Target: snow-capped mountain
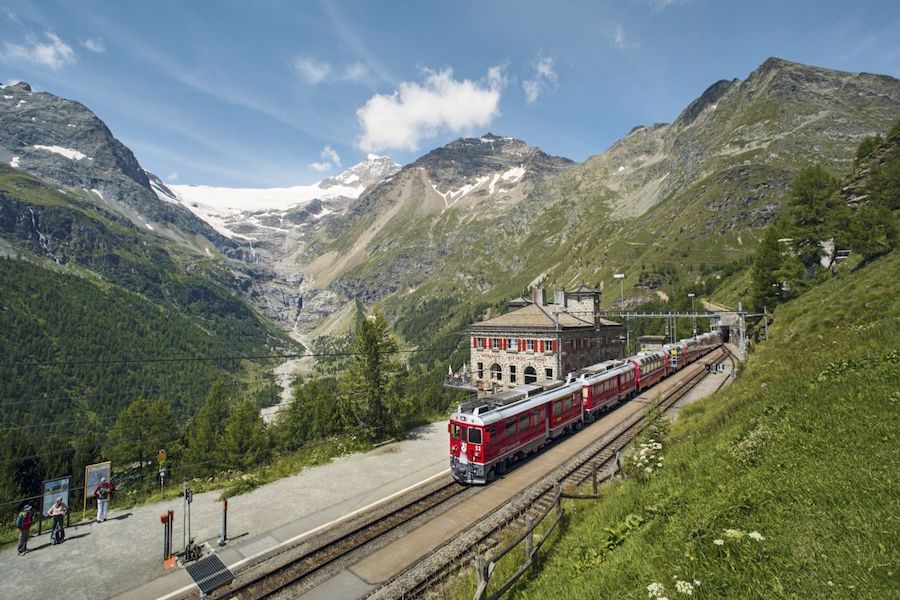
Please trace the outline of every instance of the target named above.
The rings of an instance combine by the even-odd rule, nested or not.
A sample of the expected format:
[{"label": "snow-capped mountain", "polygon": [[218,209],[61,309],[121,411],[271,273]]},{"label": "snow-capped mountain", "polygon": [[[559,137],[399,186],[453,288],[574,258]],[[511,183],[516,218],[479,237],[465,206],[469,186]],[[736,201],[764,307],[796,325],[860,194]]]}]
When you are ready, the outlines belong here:
[{"label": "snow-capped mountain", "polygon": [[[336,211],[343,210],[367,188],[398,171],[401,167],[389,158],[371,154],[360,163],[338,174],[311,185],[276,188],[230,188],[199,185],[177,185],[153,186],[161,200],[179,203],[212,226],[223,235],[255,241],[260,230],[284,229],[291,230]],[[173,193],[174,197],[166,193],[166,189]]]}]

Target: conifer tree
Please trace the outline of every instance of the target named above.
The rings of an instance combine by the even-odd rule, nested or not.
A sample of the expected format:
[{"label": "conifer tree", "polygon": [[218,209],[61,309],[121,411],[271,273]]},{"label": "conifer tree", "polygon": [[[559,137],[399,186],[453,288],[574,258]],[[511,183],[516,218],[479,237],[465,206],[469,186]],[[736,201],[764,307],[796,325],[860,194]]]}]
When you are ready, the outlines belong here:
[{"label": "conifer tree", "polygon": [[396,432],[400,423],[396,409],[396,398],[391,383],[399,368],[396,358],[397,344],[390,332],[388,324],[383,315],[377,312],[360,321],[351,349],[353,355],[351,365],[342,381],[342,393],[344,416],[349,428],[355,430],[367,439],[382,439]]},{"label": "conifer tree", "polygon": [[820,165],[814,165],[800,170],[794,179],[787,200],[787,208],[786,233],[793,241],[797,256],[805,268],[808,279],[813,277],[823,252],[819,242],[840,236],[842,231],[846,230],[848,211],[846,204],[838,195],[839,181]]},{"label": "conifer tree", "polygon": [[227,397],[225,383],[219,379],[211,388],[203,404],[191,423],[186,440],[188,447],[188,462],[191,466],[189,472],[196,473],[209,472],[215,470],[216,466],[215,462],[219,457],[220,446],[230,412],[229,401]]},{"label": "conifer tree", "polygon": [[227,420],[222,439],[222,453],[226,464],[240,468],[247,468],[260,464],[270,457],[270,447],[268,431],[257,406],[251,399],[247,398],[236,404]]}]

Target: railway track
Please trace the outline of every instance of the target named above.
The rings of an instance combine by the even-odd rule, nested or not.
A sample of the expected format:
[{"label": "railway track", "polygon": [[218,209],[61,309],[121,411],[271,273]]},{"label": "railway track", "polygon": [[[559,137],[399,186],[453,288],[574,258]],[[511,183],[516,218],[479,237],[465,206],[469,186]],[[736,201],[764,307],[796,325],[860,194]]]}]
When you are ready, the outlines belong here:
[{"label": "railway track", "polygon": [[[378,509],[360,519],[340,524],[313,544],[300,544],[283,550],[241,573],[230,586],[214,591],[209,597],[249,599],[280,597],[285,594],[295,595],[311,588],[337,571],[351,564],[355,558],[384,545],[400,536],[403,528],[418,519],[423,520],[464,499],[463,495],[476,493],[481,489],[460,485],[448,477],[437,481],[415,497],[399,500],[393,505]],[[417,597],[466,564],[474,552],[482,552],[499,544],[499,532],[546,512],[552,504],[560,485],[573,490],[592,477],[596,468],[600,474],[597,482],[610,478],[615,472],[616,455],[652,421],[647,415],[657,407],[665,409],[672,406],[706,375],[706,369],[702,368],[661,396],[647,403],[646,407],[619,425],[600,441],[588,446],[550,475],[521,494],[526,501],[488,530],[468,535],[471,541],[452,553],[449,559],[428,558],[439,567],[430,569],[430,575],[416,578],[410,583],[408,575],[397,579],[407,581],[398,589],[394,582],[373,592],[371,598]],[[718,350],[694,364],[703,364],[719,360],[725,352]],[[447,553],[445,545],[437,554]]]},{"label": "railway track", "polygon": [[706,355],[683,372],[697,365],[701,366],[660,397],[647,403],[647,407],[625,420],[600,441],[590,445],[546,477],[531,486],[511,502],[446,545],[385,586],[374,591],[368,598],[374,599],[415,598],[425,596],[454,573],[468,566],[475,554],[484,553],[500,544],[501,533],[513,527],[522,527],[528,519],[536,519],[546,513],[555,501],[556,496],[563,487],[573,490],[592,477],[595,469],[601,472],[597,482],[611,478],[617,470],[616,455],[645,429],[652,421],[650,414],[658,407],[664,410],[670,408],[707,376],[707,365],[730,355],[724,346]]},{"label": "railway track", "polygon": [[211,597],[216,598],[231,597],[241,599],[270,598],[289,587],[293,590],[302,588],[304,582],[320,574],[326,576],[330,566],[334,566],[342,559],[376,542],[381,538],[430,511],[450,502],[454,497],[471,490],[447,477],[439,482],[437,488],[429,491],[422,496],[409,501],[405,501],[385,512],[353,525],[315,548],[302,551],[286,551],[279,562],[284,563],[263,573],[242,575],[229,588],[216,591]]}]

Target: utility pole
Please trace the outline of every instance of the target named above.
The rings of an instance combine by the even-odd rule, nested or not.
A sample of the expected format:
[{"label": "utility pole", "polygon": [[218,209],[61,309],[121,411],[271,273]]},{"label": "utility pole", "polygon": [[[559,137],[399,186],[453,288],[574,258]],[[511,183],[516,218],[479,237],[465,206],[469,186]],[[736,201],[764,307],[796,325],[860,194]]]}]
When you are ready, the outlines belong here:
[{"label": "utility pole", "polygon": [[741,356],[745,356],[746,349],[745,334],[745,326],[744,313],[742,309],[742,303],[738,301],[739,327],[739,349]]},{"label": "utility pole", "polygon": [[[624,281],[625,273],[616,273],[612,276],[616,279],[620,280],[620,289],[622,311],[624,315],[625,308],[624,303]],[[630,343],[630,335],[628,323],[628,318],[626,314],[625,318],[626,338],[626,344],[625,349],[624,356],[628,356],[628,350]]]},{"label": "utility pole", "polygon": [[765,340],[768,341],[768,322],[767,309],[764,305],[764,312],[763,314],[764,318]]},{"label": "utility pole", "polygon": [[687,295],[691,298],[691,311],[693,315],[693,326],[692,335],[695,336],[697,335],[696,320],[696,315],[694,307],[694,303],[695,293],[692,292]]}]

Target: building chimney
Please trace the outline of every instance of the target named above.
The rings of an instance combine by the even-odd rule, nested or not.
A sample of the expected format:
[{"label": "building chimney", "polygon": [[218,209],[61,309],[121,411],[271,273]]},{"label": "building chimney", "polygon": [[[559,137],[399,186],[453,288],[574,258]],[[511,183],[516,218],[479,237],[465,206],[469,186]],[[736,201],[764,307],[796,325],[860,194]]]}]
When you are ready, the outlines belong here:
[{"label": "building chimney", "polygon": [[537,286],[532,289],[532,299],[534,304],[540,306],[544,306],[544,291],[542,286]]},{"label": "building chimney", "polygon": [[566,307],[566,296],[564,290],[558,290],[554,292],[554,304],[562,307]]}]

